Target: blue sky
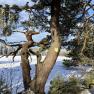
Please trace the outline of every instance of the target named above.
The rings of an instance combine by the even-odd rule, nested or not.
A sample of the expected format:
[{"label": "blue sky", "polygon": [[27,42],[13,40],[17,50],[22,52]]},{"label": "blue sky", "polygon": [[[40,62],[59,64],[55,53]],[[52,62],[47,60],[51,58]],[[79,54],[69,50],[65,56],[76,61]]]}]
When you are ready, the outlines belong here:
[{"label": "blue sky", "polygon": [[10,4],[10,5],[14,4],[21,5],[22,6],[26,4],[26,2],[30,2],[32,0],[0,0],[0,4]]},{"label": "blue sky", "polygon": [[[20,6],[22,6],[26,4],[26,2],[30,2],[29,4],[29,5],[33,5],[33,2],[31,2],[32,0],[0,0],[0,4],[4,5],[5,4],[10,4],[11,5],[16,4]],[[39,41],[47,35],[48,34],[44,32],[40,34],[33,37],[35,41]],[[28,17],[28,15],[27,14],[23,12],[21,15],[22,15],[21,20],[25,20],[24,19],[26,20]],[[94,11],[92,10],[89,11],[91,15],[94,14]],[[93,5],[94,4],[94,0],[92,0]],[[20,41],[20,36],[19,39]],[[17,36],[16,35],[16,37],[17,37]],[[14,39],[15,39],[15,38],[14,37]]]},{"label": "blue sky", "polygon": [[[26,4],[26,2],[31,2],[31,0],[0,0],[0,4],[4,5],[7,4],[11,5],[16,4],[20,6],[22,6]],[[19,34],[15,33],[17,34],[13,33],[10,37],[7,37],[7,41],[8,40],[10,42],[14,41],[12,42],[16,41],[14,42],[18,41],[17,42],[19,41],[26,40],[24,36],[18,33]],[[33,40],[37,42],[44,38],[45,37],[47,37],[45,36],[49,34],[45,32],[43,32],[38,35],[33,36]],[[28,20],[28,14],[23,11],[23,12],[20,13],[21,17],[20,19],[21,21],[26,20]],[[29,3],[29,5],[33,5],[33,1],[32,3]],[[5,37],[1,37],[4,39],[6,39]],[[22,30],[23,31],[21,28],[20,31]],[[37,29],[37,31],[38,31],[38,30]]]},{"label": "blue sky", "polygon": [[[89,12],[91,15],[94,14],[94,10],[90,9]],[[92,4],[94,4],[94,0],[92,0]],[[94,9],[94,8],[93,7],[93,9]]]}]

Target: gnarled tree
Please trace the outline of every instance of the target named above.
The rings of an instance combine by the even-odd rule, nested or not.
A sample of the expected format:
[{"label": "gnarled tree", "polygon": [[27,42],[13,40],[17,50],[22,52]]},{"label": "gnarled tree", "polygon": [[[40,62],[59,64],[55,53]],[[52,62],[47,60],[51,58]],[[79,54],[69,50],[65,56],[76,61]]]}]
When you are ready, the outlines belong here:
[{"label": "gnarled tree", "polygon": [[[61,44],[64,45],[64,40],[65,42],[68,37],[68,36],[74,33],[73,29],[77,29],[76,24],[78,22],[82,21],[85,13],[85,9],[87,5],[92,1],[90,0],[88,2],[82,1],[84,0],[39,0],[35,5],[31,6],[28,5],[28,3],[23,7],[13,6],[9,9],[11,9],[15,10],[15,14],[17,13],[18,15],[19,11],[20,11],[24,10],[28,12],[29,16],[29,21],[25,22],[23,22],[23,25],[25,25],[26,29],[28,28],[27,32],[24,33],[26,37],[27,40],[28,41],[23,44],[9,45],[6,46],[16,46],[18,47],[17,50],[9,54],[9,55],[12,54],[14,58],[20,49],[21,51],[21,63],[23,78],[24,89],[26,90],[31,89],[36,94],[43,94],[45,93],[44,90],[46,82],[51,71],[53,67],[56,62],[57,57],[58,57],[61,46]],[[30,31],[31,26],[34,30],[34,28],[37,28],[42,31],[46,31],[50,33],[51,34],[51,38],[49,37],[47,41],[40,41],[39,43],[35,43],[32,39],[32,35],[37,34],[39,33]],[[31,77],[32,78],[30,74],[31,68],[29,64],[29,57],[30,53],[31,53],[37,56],[37,63],[35,66],[35,76],[32,81]],[[48,50],[47,54],[43,62],[39,62],[41,61],[40,51],[36,52],[38,53],[33,52],[30,48],[34,46],[39,46],[43,48],[47,48],[44,46],[47,46]],[[38,0],[33,0],[31,1],[35,2]],[[16,19],[16,23],[17,25],[17,20],[19,19]],[[49,43],[51,43],[49,48]],[[64,36],[63,37],[63,38],[60,37]],[[15,17],[14,15],[13,17]]]}]

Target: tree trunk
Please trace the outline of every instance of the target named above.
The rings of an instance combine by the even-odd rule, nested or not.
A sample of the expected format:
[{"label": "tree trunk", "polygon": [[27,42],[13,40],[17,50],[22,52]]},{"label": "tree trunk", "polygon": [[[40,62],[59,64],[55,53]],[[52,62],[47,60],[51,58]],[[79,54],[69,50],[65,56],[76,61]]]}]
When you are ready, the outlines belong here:
[{"label": "tree trunk", "polygon": [[28,57],[28,47],[27,43],[25,43],[22,48],[21,51],[21,63],[22,71],[23,79],[24,89],[26,90],[30,88],[29,83],[30,85],[31,80],[30,73],[30,67]]},{"label": "tree trunk", "polygon": [[34,42],[32,38],[32,35],[39,34],[38,32],[28,31],[24,33],[27,39],[27,42],[22,45],[21,54],[21,65],[22,69],[23,81],[24,89],[26,90],[30,88],[30,83],[32,82],[31,79],[30,72],[31,68],[29,62],[29,58],[28,60],[29,56],[29,48],[33,46],[34,44]]},{"label": "tree trunk", "polygon": [[51,33],[52,39],[51,47],[50,47],[46,57],[43,63],[40,63],[40,57],[38,56],[37,60],[35,79],[33,80],[31,80],[30,73],[30,67],[28,57],[28,48],[31,47],[32,43],[33,45],[32,38],[29,36],[33,35],[29,32],[25,33],[27,38],[28,42],[26,42],[23,46],[22,44],[21,55],[21,62],[22,62],[21,64],[23,76],[23,82],[25,90],[29,89],[30,87],[31,89],[31,90],[35,92],[35,94],[45,94],[44,91],[45,85],[49,75],[55,63],[57,58],[60,51],[61,42],[60,40],[60,36],[59,31],[60,33],[59,26],[59,15],[60,11],[59,13],[60,9],[60,0],[52,0],[51,7],[51,31],[50,29]]},{"label": "tree trunk", "polygon": [[60,33],[59,26],[59,18],[60,4],[60,0],[54,0],[52,1],[51,10],[51,15],[52,13],[51,18],[51,31],[52,41],[51,46],[48,51],[47,55],[43,63],[37,63],[36,70],[37,68],[36,72],[37,70],[36,74],[37,72],[36,76],[37,76],[35,81],[36,85],[36,89],[35,92],[36,90],[35,94],[44,94],[44,88],[49,75],[53,67],[56,62],[56,60],[60,51],[61,41],[60,40],[60,36],[59,31]]}]

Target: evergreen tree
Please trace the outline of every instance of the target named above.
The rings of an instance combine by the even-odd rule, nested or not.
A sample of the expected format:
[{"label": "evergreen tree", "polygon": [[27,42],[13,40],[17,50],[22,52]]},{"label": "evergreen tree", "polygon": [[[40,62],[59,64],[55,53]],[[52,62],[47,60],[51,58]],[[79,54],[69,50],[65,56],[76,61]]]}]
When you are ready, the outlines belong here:
[{"label": "evergreen tree", "polygon": [[[80,55],[76,53],[76,51],[79,52],[80,52],[79,48],[79,43],[76,41],[79,39],[76,34],[77,34],[79,30],[77,26],[77,23],[83,21],[85,16],[87,7],[90,6],[91,9],[91,1],[93,0],[44,0],[36,1],[38,0],[33,0],[31,1],[36,3],[32,6],[29,6],[27,1],[27,3],[25,6],[21,7],[16,6],[10,7],[7,4],[5,8],[5,21],[7,26],[10,22],[12,27],[12,22],[14,22],[14,21],[10,21],[9,13],[10,15],[10,10],[14,10],[15,12],[16,18],[14,15],[12,20],[15,20],[16,23],[16,25],[19,20],[18,17],[19,12],[25,10],[29,15],[29,20],[26,22],[20,22],[21,23],[25,26],[27,31],[21,33],[24,33],[28,41],[23,44],[11,45],[9,46],[16,46],[18,47],[16,51],[12,52],[13,58],[15,57],[19,50],[21,50],[21,63],[23,78],[24,89],[27,90],[30,88],[31,90],[35,92],[35,94],[44,94],[44,90],[45,84],[52,69],[55,63],[60,51],[61,47],[61,45],[67,45],[66,48],[70,47],[69,46],[69,41],[67,44],[67,38],[71,35],[76,37],[73,42],[71,40],[70,44],[71,44],[70,48],[73,52],[73,54],[78,55]],[[45,43],[42,41],[39,43],[34,42],[32,38],[32,35],[39,34],[39,32],[34,32],[35,29],[37,29],[41,32],[40,33],[43,31],[51,33],[50,34],[50,38],[46,41],[50,41],[48,43],[46,42],[46,45],[51,45],[49,46],[47,46],[48,51],[47,55],[42,63],[41,60],[41,55],[40,57],[41,52],[39,51],[36,53],[32,51],[31,47],[38,46],[42,49],[44,49],[45,45]],[[31,68],[29,64],[29,60],[28,58],[30,54],[31,53],[37,56],[37,63],[35,66],[35,77],[32,81],[30,74]],[[81,44],[80,44],[81,47],[83,45]],[[7,11],[6,9],[7,6]],[[74,49],[75,47],[75,52]],[[7,18],[6,16],[7,14]],[[82,32],[84,32],[83,30]],[[49,50],[48,48],[49,47]]]}]

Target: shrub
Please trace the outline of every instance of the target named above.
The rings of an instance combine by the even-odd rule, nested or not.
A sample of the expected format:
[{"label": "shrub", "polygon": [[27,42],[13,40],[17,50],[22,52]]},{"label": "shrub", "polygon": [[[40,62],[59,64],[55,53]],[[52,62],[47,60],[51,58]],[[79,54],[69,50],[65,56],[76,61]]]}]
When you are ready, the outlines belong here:
[{"label": "shrub", "polygon": [[71,65],[70,60],[65,60],[64,59],[63,64],[65,67],[70,67]]},{"label": "shrub", "polygon": [[94,73],[91,72],[86,74],[82,83],[87,89],[88,87],[89,89],[90,85],[94,85]]},{"label": "shrub", "polygon": [[75,60],[64,60],[63,63],[64,66],[67,67],[74,66],[78,66],[78,62]]},{"label": "shrub", "polygon": [[54,78],[52,82],[51,80],[51,86],[48,94],[79,94],[81,90],[80,86],[80,82],[78,81],[79,80],[74,77],[71,77],[68,81],[64,81],[62,77],[56,77],[55,80]]},{"label": "shrub", "polygon": [[10,90],[9,90],[8,86],[5,82],[3,78],[0,78],[0,94],[11,94]]}]

